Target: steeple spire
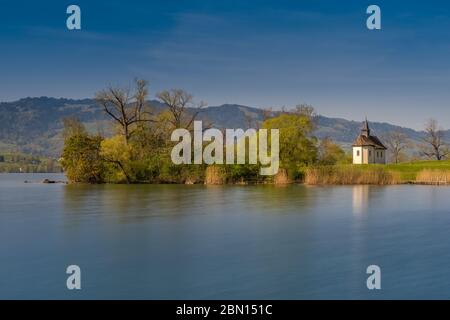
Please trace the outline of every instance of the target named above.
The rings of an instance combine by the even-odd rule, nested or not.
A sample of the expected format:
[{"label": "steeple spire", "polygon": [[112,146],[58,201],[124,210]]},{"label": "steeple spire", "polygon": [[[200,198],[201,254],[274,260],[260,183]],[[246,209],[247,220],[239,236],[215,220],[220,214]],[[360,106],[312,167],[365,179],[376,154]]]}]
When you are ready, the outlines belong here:
[{"label": "steeple spire", "polygon": [[361,135],[363,135],[367,137],[371,136],[370,135],[370,129],[368,124],[367,117],[366,117],[364,122],[363,123],[363,128],[361,130]]}]

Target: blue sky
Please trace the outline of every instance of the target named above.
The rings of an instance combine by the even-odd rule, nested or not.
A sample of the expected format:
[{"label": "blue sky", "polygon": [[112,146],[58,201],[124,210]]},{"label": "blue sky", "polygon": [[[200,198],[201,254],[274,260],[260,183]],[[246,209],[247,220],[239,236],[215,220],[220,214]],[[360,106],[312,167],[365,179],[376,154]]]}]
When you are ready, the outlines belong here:
[{"label": "blue sky", "polygon": [[[429,117],[437,118],[444,127],[450,128],[450,5],[443,1],[320,1],[247,0],[233,1],[192,0],[186,1],[33,1],[2,1],[0,7],[0,101],[8,101],[28,96],[48,96],[78,98],[92,97],[95,92],[109,85],[128,85],[135,76],[149,80],[151,93],[170,88],[183,88],[212,105],[235,103],[259,107],[288,107],[300,103],[310,103],[323,115],[359,120],[367,116],[369,120],[389,122],[420,129]],[[366,27],[366,7],[371,4],[380,5],[382,13],[382,31],[369,31]],[[82,12],[82,31],[66,30],[66,7],[71,4],[80,5]]]}]

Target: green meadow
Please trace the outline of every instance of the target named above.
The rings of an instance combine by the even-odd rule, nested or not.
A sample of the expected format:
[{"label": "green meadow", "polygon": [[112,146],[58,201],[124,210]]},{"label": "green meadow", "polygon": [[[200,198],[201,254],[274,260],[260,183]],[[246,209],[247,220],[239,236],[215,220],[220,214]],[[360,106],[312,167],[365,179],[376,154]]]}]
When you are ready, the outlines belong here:
[{"label": "green meadow", "polygon": [[386,169],[393,172],[397,172],[402,180],[407,181],[416,181],[417,176],[420,172],[429,171],[446,171],[450,172],[450,160],[433,161],[429,160],[425,160],[421,161],[418,161],[401,163],[397,164],[389,164],[385,165]]}]

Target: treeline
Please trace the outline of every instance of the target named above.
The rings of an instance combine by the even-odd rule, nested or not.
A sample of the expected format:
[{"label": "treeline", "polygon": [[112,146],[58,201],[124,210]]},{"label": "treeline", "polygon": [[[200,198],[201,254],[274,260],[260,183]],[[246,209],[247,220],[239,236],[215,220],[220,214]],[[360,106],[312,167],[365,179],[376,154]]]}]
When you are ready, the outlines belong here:
[{"label": "treeline", "polygon": [[414,143],[408,139],[407,135],[400,129],[389,132],[382,137],[386,144],[390,158],[392,163],[397,163],[422,160],[422,159],[437,160],[439,161],[448,159],[450,155],[450,146],[447,138],[445,134],[446,130],[439,126],[438,121],[434,119],[429,119],[426,123],[423,132],[420,143]]},{"label": "treeline", "polygon": [[56,159],[40,157],[18,153],[5,153],[0,155],[0,173],[55,173],[62,172],[62,168]]},{"label": "treeline", "polygon": [[[116,133],[111,137],[89,133],[80,121],[71,118],[64,120],[64,147],[61,162],[67,177],[71,183],[222,183],[273,182],[278,177],[260,176],[259,165],[241,164],[208,166],[204,164],[188,165],[174,165],[171,159],[171,151],[175,144],[170,138],[174,129],[183,128],[192,131],[194,122],[206,104],[202,102],[196,102],[192,95],[181,89],[175,89],[159,92],[156,96],[166,107],[157,113],[148,103],[148,86],[145,80],[136,80],[132,89],[117,88],[111,87],[96,94],[97,104],[109,117]],[[261,128],[280,130],[280,175],[290,180],[300,180],[304,178],[305,168],[313,164],[349,163],[349,158],[340,147],[328,139],[319,140],[311,134],[315,128],[315,113],[311,106],[301,105],[292,110],[275,113],[265,111],[266,118],[255,125]],[[215,124],[209,123],[206,127],[211,127]]]}]

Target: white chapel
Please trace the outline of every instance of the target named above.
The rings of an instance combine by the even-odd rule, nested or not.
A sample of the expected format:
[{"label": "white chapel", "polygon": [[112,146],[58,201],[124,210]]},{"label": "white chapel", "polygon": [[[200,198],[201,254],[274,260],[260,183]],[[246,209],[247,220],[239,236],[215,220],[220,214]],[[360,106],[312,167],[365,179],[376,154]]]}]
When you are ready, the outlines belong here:
[{"label": "white chapel", "polygon": [[385,164],[386,162],[386,151],[387,149],[379,139],[375,136],[370,135],[370,130],[367,118],[363,123],[360,135],[357,137],[352,146],[353,148],[353,164],[372,164],[370,163]]}]

